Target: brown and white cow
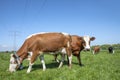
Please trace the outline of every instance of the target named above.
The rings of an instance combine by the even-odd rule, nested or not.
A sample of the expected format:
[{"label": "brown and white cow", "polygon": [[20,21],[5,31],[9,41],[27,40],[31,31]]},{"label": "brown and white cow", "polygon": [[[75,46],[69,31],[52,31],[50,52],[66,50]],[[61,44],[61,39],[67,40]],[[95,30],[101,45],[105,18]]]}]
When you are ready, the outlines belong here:
[{"label": "brown and white cow", "polygon": [[[83,65],[81,61],[80,52],[83,50],[89,51],[90,49],[90,41],[96,40],[95,39],[95,37],[84,36],[82,37],[75,35],[73,35],[71,36],[72,40],[71,46],[72,54],[77,57],[78,61],[79,61],[79,65],[82,66]],[[54,58],[55,56],[55,61],[59,62],[58,61],[57,58],[57,54],[55,54]]]},{"label": "brown and white cow", "polygon": [[99,46],[95,46],[93,49],[93,54],[96,54],[100,52],[100,47]]},{"label": "brown and white cow", "polygon": [[[47,69],[46,68],[44,60],[44,55],[43,57],[44,52],[51,52],[56,53],[57,51],[62,53],[63,55],[67,53],[69,60],[69,67],[71,67],[72,55],[71,48],[70,43],[71,45],[71,36],[69,34],[65,33],[57,33],[53,32],[55,33],[42,33],[34,34],[30,36],[26,39],[24,43],[21,47],[16,53],[17,54],[11,54],[10,62],[9,71],[12,72],[16,71],[17,69],[21,67],[21,62],[22,64],[23,60],[27,58],[29,52],[30,54],[31,52],[31,56],[29,66],[27,72],[28,74],[31,71],[32,67],[32,66],[38,55],[40,55],[40,59],[43,66],[43,70]],[[64,60],[64,56],[62,56],[62,60],[59,66],[59,69],[62,65]]]}]

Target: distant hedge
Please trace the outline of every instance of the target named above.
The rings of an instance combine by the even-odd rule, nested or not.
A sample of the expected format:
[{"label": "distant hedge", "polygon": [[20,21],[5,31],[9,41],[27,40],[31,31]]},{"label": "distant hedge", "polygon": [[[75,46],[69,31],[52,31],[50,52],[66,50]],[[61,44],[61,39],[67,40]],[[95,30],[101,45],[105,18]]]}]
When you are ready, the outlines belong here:
[{"label": "distant hedge", "polygon": [[108,47],[112,46],[114,49],[115,50],[120,50],[120,44],[105,44],[103,45],[96,45],[92,46],[92,50],[95,46],[101,46],[99,47],[103,50],[108,50]]}]

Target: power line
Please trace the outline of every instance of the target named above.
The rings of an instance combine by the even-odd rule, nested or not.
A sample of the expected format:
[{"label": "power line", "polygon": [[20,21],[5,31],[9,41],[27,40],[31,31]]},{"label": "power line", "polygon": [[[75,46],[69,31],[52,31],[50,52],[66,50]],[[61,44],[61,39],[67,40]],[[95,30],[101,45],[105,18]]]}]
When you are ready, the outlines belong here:
[{"label": "power line", "polygon": [[17,49],[16,41],[18,36],[20,35],[17,35],[21,33],[18,31],[11,31],[9,32],[13,35],[9,35],[13,37],[13,51],[15,52]]},{"label": "power line", "polygon": [[47,0],[44,0],[41,5],[38,11],[37,12],[37,16],[39,16],[42,10],[46,4]]},{"label": "power line", "polygon": [[48,0],[44,0],[44,1],[39,10],[38,13],[40,12],[42,8],[44,8],[45,5],[47,1]]}]

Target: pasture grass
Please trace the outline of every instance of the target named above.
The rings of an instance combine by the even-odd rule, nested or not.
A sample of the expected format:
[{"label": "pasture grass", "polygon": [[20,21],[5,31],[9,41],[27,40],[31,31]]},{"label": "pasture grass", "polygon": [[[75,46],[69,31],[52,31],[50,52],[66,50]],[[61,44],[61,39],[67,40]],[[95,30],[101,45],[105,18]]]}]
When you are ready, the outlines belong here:
[{"label": "pasture grass", "polygon": [[[90,52],[82,52],[81,55],[81,59],[84,66],[80,67],[76,58],[76,57],[73,56],[72,67],[72,69],[69,69],[67,65],[67,63],[65,60],[63,67],[59,69],[58,70],[58,66],[59,64],[57,62],[51,61],[55,58],[51,55],[45,55],[45,60],[47,69],[46,71],[42,71],[42,66],[40,61],[38,58],[36,61],[31,72],[28,74],[26,73],[28,66],[29,62],[26,60],[24,60],[23,65],[24,65],[24,69],[23,70],[19,70],[13,73],[11,73],[8,71],[9,63],[10,53],[0,53],[0,80],[120,80],[120,51],[116,51],[116,53],[114,54],[108,54],[108,52],[106,51],[102,51],[98,54],[94,55]],[[59,57],[58,57],[59,59],[61,58]]]}]

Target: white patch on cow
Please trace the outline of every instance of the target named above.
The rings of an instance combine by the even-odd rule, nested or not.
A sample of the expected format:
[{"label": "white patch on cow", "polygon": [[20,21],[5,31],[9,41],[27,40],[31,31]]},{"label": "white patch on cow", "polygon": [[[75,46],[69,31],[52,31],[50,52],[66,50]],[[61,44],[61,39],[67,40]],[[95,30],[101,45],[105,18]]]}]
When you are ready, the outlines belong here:
[{"label": "white patch on cow", "polygon": [[60,51],[64,54],[66,54],[66,49],[64,48]]},{"label": "white patch on cow", "polygon": [[68,57],[69,61],[69,64],[72,64],[72,53],[71,56]]},{"label": "white patch on cow", "polygon": [[64,48],[59,49],[58,51],[54,52],[50,52],[48,53],[52,55],[55,54],[60,54],[58,53],[66,54],[66,49]]},{"label": "white patch on cow", "polygon": [[66,36],[70,34],[62,32],[62,34]]},{"label": "white patch on cow", "polygon": [[45,62],[44,60],[41,60],[41,62],[43,66],[43,71],[47,70],[46,69]]},{"label": "white patch on cow", "polygon": [[39,51],[39,54],[41,55],[45,54],[41,51]]},{"label": "white patch on cow", "polygon": [[27,73],[31,73],[29,72],[33,69],[32,68],[33,63],[30,63],[28,68]]},{"label": "white patch on cow", "polygon": [[60,62],[57,58],[56,61],[58,64]]},{"label": "white patch on cow", "polygon": [[59,67],[57,68],[61,68],[63,64],[63,62],[61,60]]},{"label": "white patch on cow", "polygon": [[49,52],[49,54],[54,55],[52,54],[57,54],[57,52]]},{"label": "white patch on cow", "polygon": [[69,48],[70,46],[70,42],[68,40],[67,45]]},{"label": "white patch on cow", "polygon": [[31,57],[33,54],[33,52],[28,52],[28,53]]},{"label": "white patch on cow", "polygon": [[17,64],[10,64],[9,67],[9,71],[11,72],[15,72],[16,70]]},{"label": "white patch on cow", "polygon": [[90,43],[89,45],[90,37],[88,36],[84,36],[83,38],[86,44],[87,45],[83,47],[86,49],[90,49]]},{"label": "white patch on cow", "polygon": [[43,71],[47,70],[46,69],[44,58],[44,55],[41,55],[40,58],[43,68]]},{"label": "white patch on cow", "polygon": [[68,55],[69,65],[70,70],[71,69],[72,61],[72,53],[69,57]]},{"label": "white patch on cow", "polygon": [[17,64],[13,63],[15,62],[15,57],[14,59],[13,54],[11,54],[10,62],[9,69],[10,72],[15,72],[16,70]]},{"label": "white patch on cow", "polygon": [[48,32],[42,32],[38,33],[35,33],[28,36],[27,39],[32,37],[33,36],[40,34],[50,33]]},{"label": "white patch on cow", "polygon": [[14,59],[13,54],[9,55],[11,56],[10,61],[10,63],[14,63],[15,61],[15,57]]},{"label": "white patch on cow", "polygon": [[65,59],[65,54],[62,54],[61,57],[61,61],[58,68],[61,68]]},{"label": "white patch on cow", "polygon": [[[33,36],[40,34],[51,33],[56,33],[54,32],[41,32],[39,33],[35,33],[28,36],[27,39]],[[66,35],[70,35],[67,33],[62,32],[62,34]]]},{"label": "white patch on cow", "polygon": [[33,52],[28,52],[28,56],[27,60],[31,60],[31,58],[33,54]]}]

